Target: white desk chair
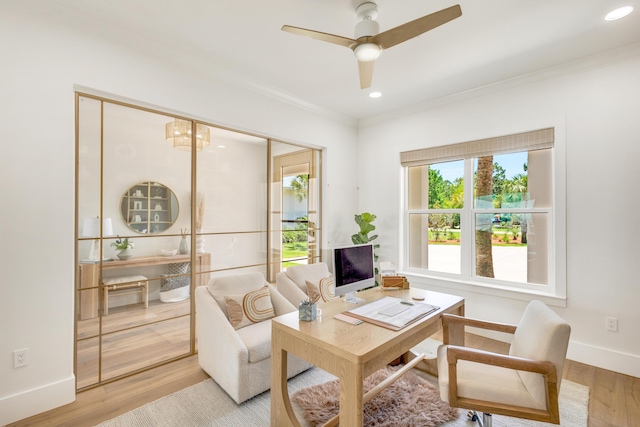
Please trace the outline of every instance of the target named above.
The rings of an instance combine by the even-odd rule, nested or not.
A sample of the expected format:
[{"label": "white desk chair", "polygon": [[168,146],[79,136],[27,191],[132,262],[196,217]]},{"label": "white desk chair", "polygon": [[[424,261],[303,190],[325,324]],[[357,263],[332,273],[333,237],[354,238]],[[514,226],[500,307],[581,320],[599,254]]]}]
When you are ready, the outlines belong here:
[{"label": "white desk chair", "polygon": [[[532,301],[527,307],[518,326],[476,320],[447,314],[442,315],[444,343],[438,350],[438,373],[441,398],[452,406],[473,410],[469,417],[485,427],[491,427],[491,413],[559,424],[558,397],[570,334],[570,326],[546,305],[539,301]],[[514,334],[509,354],[504,355],[464,347],[464,326],[468,326]],[[481,421],[475,410],[485,412]]]}]

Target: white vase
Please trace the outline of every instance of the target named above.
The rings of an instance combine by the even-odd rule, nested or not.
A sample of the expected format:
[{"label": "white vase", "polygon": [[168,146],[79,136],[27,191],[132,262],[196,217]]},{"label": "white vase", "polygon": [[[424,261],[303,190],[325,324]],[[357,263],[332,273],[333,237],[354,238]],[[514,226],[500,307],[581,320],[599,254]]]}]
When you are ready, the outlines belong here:
[{"label": "white vase", "polygon": [[122,250],[117,254],[118,258],[122,260],[126,260],[132,257],[133,255],[131,251],[127,248],[127,249]]},{"label": "white vase", "polygon": [[187,242],[186,237],[183,236],[181,239],[179,247],[179,254],[187,254],[188,252],[188,246]]},{"label": "white vase", "polygon": [[200,254],[205,253],[205,240],[204,236],[200,235],[197,235],[196,238],[196,253]]}]

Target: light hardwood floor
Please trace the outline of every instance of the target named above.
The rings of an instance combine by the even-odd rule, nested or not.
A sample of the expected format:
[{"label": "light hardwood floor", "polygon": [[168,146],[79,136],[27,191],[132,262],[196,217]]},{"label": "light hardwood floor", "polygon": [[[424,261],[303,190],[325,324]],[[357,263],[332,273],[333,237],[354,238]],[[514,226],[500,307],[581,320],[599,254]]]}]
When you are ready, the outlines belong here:
[{"label": "light hardwood floor", "polygon": [[[144,310],[144,305],[138,304],[125,305],[111,308],[108,316],[78,321],[77,335],[79,340],[77,346],[77,388],[81,389],[95,385],[100,381],[107,381],[190,353],[190,299],[169,303],[163,303],[156,299],[149,302],[149,308]],[[100,324],[102,320],[102,348],[98,347],[99,339],[97,338]],[[99,365],[98,354],[102,351],[101,365]],[[102,371],[99,381],[98,370]]]},{"label": "light hardwood floor", "polygon": [[[198,366],[197,355],[188,357],[118,381],[79,393],[75,402],[9,425],[13,427],[36,426],[70,426],[77,427],[92,426],[208,378],[207,374]],[[589,427],[633,427],[640,426],[640,378],[631,377],[572,361],[567,361],[563,375],[566,379],[589,387],[591,391],[589,406]],[[472,335],[467,335],[467,344],[476,347],[491,351],[505,352],[506,344]]]}]

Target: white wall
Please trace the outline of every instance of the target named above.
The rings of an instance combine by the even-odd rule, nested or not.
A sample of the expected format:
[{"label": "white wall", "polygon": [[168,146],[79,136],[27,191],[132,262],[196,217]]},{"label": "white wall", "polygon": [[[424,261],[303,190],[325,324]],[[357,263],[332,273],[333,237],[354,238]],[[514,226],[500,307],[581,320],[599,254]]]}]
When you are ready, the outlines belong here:
[{"label": "white wall", "polygon": [[[74,219],[74,88],[85,87],[129,98],[222,125],[288,141],[326,148],[324,167],[327,178],[323,189],[324,228],[331,231],[323,234],[324,246],[353,232],[352,216],[357,207],[355,159],[356,141],[355,125],[308,111],[182,70],[170,64],[141,56],[125,48],[94,40],[88,33],[76,34],[63,25],[58,26],[49,19],[19,2],[4,2],[0,16],[0,48],[2,52],[0,95],[0,132],[3,136],[0,170],[3,201],[0,217],[0,272],[0,426],[75,400],[75,384],[73,375]],[[30,365],[13,369],[13,350],[30,349]]]},{"label": "white wall", "polygon": [[[633,266],[640,253],[633,215],[640,210],[637,185],[633,177],[640,151],[636,136],[640,133],[640,63],[638,59],[421,112],[362,126],[356,147],[356,129],[347,121],[339,121],[194,74],[189,74],[171,64],[149,58],[59,26],[19,2],[3,2],[0,18],[0,74],[0,132],[3,136],[0,169],[3,203],[0,215],[0,291],[0,425],[73,401],[75,394],[73,374],[74,190],[74,87],[95,89],[230,127],[292,142],[325,147],[323,199],[324,219],[323,246],[347,243],[355,228],[353,213],[367,211],[376,213],[382,259],[397,259],[399,241],[400,171],[398,153],[404,150],[495,135],[524,123],[562,120],[566,124],[568,217],[568,300],[566,309],[557,309],[573,326],[570,357],[591,364],[640,376],[639,312],[635,306],[640,296],[640,288]],[[467,292],[468,315],[516,322],[526,302]],[[13,370],[13,350],[29,347],[30,365]],[[609,333],[604,330],[604,315],[619,317],[619,333]],[[603,233],[617,240],[600,239]]]},{"label": "white wall", "polygon": [[[638,181],[635,177],[640,157],[640,78],[640,59],[636,57],[625,61],[475,98],[421,110],[387,119],[368,120],[359,127],[359,158],[360,209],[377,214],[381,259],[398,261],[401,205],[399,151],[471,140],[538,128],[545,124],[558,127],[566,142],[567,244],[567,308],[553,307],[573,326],[568,358],[615,371],[640,377],[640,314],[637,305],[640,300],[640,289],[636,265],[640,256],[640,238],[635,219],[640,208]],[[433,281],[414,279],[433,289],[463,295],[467,300],[467,316],[517,323],[527,301],[435,286]],[[619,318],[619,332],[605,331],[605,315]]]}]

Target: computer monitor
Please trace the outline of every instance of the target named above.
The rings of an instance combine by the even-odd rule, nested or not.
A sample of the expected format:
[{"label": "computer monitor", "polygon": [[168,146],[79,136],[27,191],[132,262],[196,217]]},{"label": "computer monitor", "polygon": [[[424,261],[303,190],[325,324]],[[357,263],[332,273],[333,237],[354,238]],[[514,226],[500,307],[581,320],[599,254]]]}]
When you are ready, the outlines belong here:
[{"label": "computer monitor", "polygon": [[374,248],[372,244],[364,244],[360,245],[356,245],[337,247],[333,248],[333,263],[335,286],[335,295],[345,295],[345,301],[353,303],[363,302],[364,300],[355,296],[355,292],[359,290],[375,286]]}]

